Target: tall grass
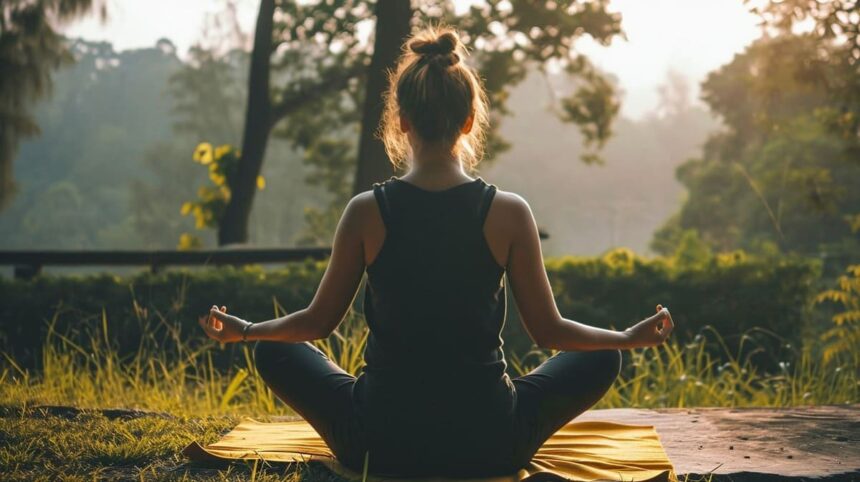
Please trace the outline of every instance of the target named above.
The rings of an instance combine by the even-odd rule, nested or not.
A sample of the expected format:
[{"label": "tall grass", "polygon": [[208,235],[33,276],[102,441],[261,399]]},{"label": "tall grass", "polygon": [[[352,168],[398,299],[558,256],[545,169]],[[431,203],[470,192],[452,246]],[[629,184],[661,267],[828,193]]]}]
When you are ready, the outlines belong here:
[{"label": "tall grass", "polygon": [[[830,366],[815,356],[809,347],[803,348],[793,360],[780,362],[777,373],[765,373],[751,362],[752,350],[746,357],[731,353],[717,332],[709,329],[689,343],[683,344],[673,340],[663,346],[631,351],[621,377],[599,403],[598,408],[637,407],[648,408],[671,407],[745,407],[754,406],[777,407],[805,405],[856,403],[860,394],[856,368],[844,366]],[[721,347],[721,355],[715,355],[708,347],[715,343]],[[743,353],[743,343],[738,351]]]},{"label": "tall grass", "polygon": [[[236,361],[227,370],[215,368],[213,353],[220,348],[216,343],[195,338],[193,343],[173,332],[158,342],[143,340],[134,355],[122,357],[111,342],[108,319],[103,314],[100,329],[92,334],[81,344],[50,328],[43,347],[41,369],[36,372],[23,369],[7,354],[0,375],[0,405],[61,404],[82,407],[126,407],[198,416],[232,414],[281,415],[292,413],[285,405],[279,403],[255,371],[250,346],[242,346]],[[601,401],[598,407],[785,406],[812,404],[836,404],[857,402],[860,389],[856,366],[837,366],[826,364],[809,349],[803,349],[793,361],[781,363],[778,373],[762,373],[750,361],[729,352],[719,335],[711,329],[685,345],[673,340],[662,347],[631,351],[625,358],[625,367],[621,377]],[[359,317],[352,314],[331,338],[315,343],[334,361],[351,373],[357,373],[363,365],[362,353],[367,339],[367,330]],[[525,373],[552,353],[536,350],[510,360],[514,375]],[[713,355],[712,344],[722,346],[722,356]]]},{"label": "tall grass", "polygon": [[219,370],[213,361],[213,353],[219,349],[216,343],[208,341],[186,342],[175,330],[159,341],[144,336],[134,355],[122,357],[110,340],[107,318],[103,315],[100,332],[89,334],[84,344],[75,343],[69,335],[55,332],[51,322],[42,351],[41,365],[38,371],[23,370],[13,358],[5,354],[6,365],[0,374],[0,405],[55,404],[72,405],[84,408],[109,407],[124,407],[184,414],[207,415],[230,413],[288,414],[285,406],[276,403],[275,397],[255,371],[250,346],[241,346],[240,359],[227,370]]}]

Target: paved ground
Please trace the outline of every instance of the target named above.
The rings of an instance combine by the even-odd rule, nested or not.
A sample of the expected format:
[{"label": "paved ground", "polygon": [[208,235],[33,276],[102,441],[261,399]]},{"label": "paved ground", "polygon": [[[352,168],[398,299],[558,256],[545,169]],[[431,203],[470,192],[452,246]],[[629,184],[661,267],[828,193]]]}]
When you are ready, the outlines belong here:
[{"label": "paved ground", "polygon": [[623,423],[654,425],[677,472],[683,478],[684,474],[715,474],[714,480],[750,481],[769,480],[801,480],[812,479],[860,481],[860,405],[781,409],[748,408],[740,409],[725,409],[709,408],[646,410],[628,409],[596,410],[583,415],[580,419],[605,420]]}]

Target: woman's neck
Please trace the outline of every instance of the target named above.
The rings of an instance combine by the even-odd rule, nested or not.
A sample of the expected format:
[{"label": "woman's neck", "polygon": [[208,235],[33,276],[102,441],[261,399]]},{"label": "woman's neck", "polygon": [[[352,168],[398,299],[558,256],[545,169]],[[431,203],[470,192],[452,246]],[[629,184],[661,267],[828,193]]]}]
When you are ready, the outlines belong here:
[{"label": "woman's neck", "polygon": [[419,147],[413,146],[412,167],[402,178],[408,181],[417,181],[416,184],[428,187],[445,187],[449,185],[461,183],[470,179],[466,173],[457,155],[450,146],[446,147],[432,145]]}]

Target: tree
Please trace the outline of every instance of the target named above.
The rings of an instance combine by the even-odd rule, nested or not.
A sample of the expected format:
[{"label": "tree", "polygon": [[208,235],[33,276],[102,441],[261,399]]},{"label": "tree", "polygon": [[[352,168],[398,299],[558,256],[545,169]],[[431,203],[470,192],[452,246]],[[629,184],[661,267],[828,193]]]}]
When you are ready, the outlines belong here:
[{"label": "tree", "polygon": [[32,105],[51,91],[53,71],[62,65],[67,64],[73,60],[62,35],[57,32],[57,24],[83,16],[99,5],[102,18],[106,16],[105,5],[97,0],[4,0],[0,5],[0,103],[0,208],[4,208],[15,192],[13,163],[20,140],[39,134],[39,129],[31,113]]},{"label": "tree", "polygon": [[[345,54],[337,54],[331,51],[332,43],[337,42],[348,50],[358,42],[353,33],[358,19],[353,10],[342,4],[351,2],[329,2],[319,5],[301,6],[293,2],[262,0],[256,22],[253,47],[249,69],[248,94],[244,131],[241,146],[241,156],[235,179],[229,186],[231,192],[218,233],[219,245],[246,242],[248,237],[248,223],[256,187],[270,133],[276,124],[289,115],[328,94],[343,89],[349,81],[363,70],[362,62]],[[277,69],[284,79],[285,86],[274,95],[270,90],[272,71],[272,53],[284,46],[284,52],[275,60]],[[280,22],[274,22],[275,11],[279,12]],[[324,58],[323,53],[330,55],[329,59]]]},{"label": "tree", "polygon": [[[354,164],[353,192],[369,188],[369,182],[382,179],[392,171],[373,136],[378,120],[380,85],[384,86],[384,71],[392,66],[402,39],[413,23],[445,22],[461,30],[465,44],[475,50],[474,61],[487,86],[497,114],[505,114],[504,104],[508,88],[522,80],[529,66],[546,67],[554,63],[578,80],[579,86],[570,97],[559,100],[561,117],[580,126],[588,144],[599,149],[611,134],[610,126],[619,106],[610,83],[572,48],[576,39],[586,35],[605,45],[620,34],[620,15],[606,11],[608,1],[576,2],[490,1],[481,6],[473,6],[466,15],[456,15],[453,2],[414,2],[339,0],[302,4],[280,0],[261,0],[257,21],[250,69],[247,109],[239,169],[219,232],[219,245],[247,242],[248,224],[256,184],[269,136],[274,133],[309,153],[308,163],[330,167],[336,162],[323,156],[351,154]],[[374,51],[370,42],[361,42],[358,27],[378,21],[374,43],[387,48]],[[355,138],[346,134],[360,128],[357,156]],[[593,151],[583,158],[588,162],[600,161]],[[338,193],[342,191],[335,181],[329,183]],[[504,146],[495,136],[493,146]]]},{"label": "tree", "polygon": [[[860,61],[860,3],[856,0],[783,0],[781,1],[769,1],[760,6],[754,6],[751,11],[761,16],[763,25],[771,27],[782,33],[791,33],[795,26],[812,24],[812,33],[820,39],[826,42],[836,41],[845,51],[849,55],[844,59],[853,64]],[[744,0],[749,5],[753,0]]]},{"label": "tree", "polygon": [[689,194],[679,213],[656,233],[653,248],[665,253],[670,250],[686,229],[695,229],[704,240],[719,251],[741,248],[757,251],[774,250],[811,255],[823,253],[850,256],[858,250],[848,222],[851,215],[860,212],[860,165],[857,161],[858,133],[851,127],[860,112],[860,106],[847,90],[858,87],[858,71],[843,60],[844,46],[824,42],[813,34],[785,35],[759,40],[728,64],[710,74],[702,86],[703,98],[713,111],[723,119],[725,129],[713,135],[706,144],[701,158],[689,161],[677,169],[677,177],[687,188]]},{"label": "tree", "polygon": [[[0,217],[0,238],[5,248],[144,248],[142,237],[133,232],[133,223],[128,209],[134,193],[127,186],[133,180],[148,181],[152,176],[140,161],[149,146],[167,139],[174,139],[168,122],[171,104],[163,92],[169,77],[182,65],[169,42],[162,40],[155,46],[118,52],[108,43],[75,39],[68,42],[69,51],[75,60],[74,64],[56,71],[53,76],[54,90],[51,96],[33,108],[33,115],[42,131],[39,136],[21,145],[15,160],[15,175],[20,188]],[[43,196],[70,191],[54,189],[62,183],[74,186],[79,210],[72,216],[49,212],[55,205],[40,200]],[[154,218],[153,237],[162,230],[164,219]],[[177,218],[179,204],[174,204],[170,214]],[[187,140],[183,159],[191,158]],[[170,186],[183,187],[177,180],[171,178]],[[38,218],[54,220],[49,224],[38,223]],[[154,196],[156,203],[166,198]],[[39,225],[37,232],[29,229]]]},{"label": "tree", "polygon": [[393,67],[401,51],[401,46],[410,33],[410,22],[414,13],[409,1],[379,1],[376,6],[376,18],[377,22],[373,53],[368,71],[360,132],[357,167],[352,192],[357,193],[367,189],[373,182],[386,178],[392,172],[383,143],[375,134],[383,114],[383,104],[382,100],[387,84],[386,71]]}]

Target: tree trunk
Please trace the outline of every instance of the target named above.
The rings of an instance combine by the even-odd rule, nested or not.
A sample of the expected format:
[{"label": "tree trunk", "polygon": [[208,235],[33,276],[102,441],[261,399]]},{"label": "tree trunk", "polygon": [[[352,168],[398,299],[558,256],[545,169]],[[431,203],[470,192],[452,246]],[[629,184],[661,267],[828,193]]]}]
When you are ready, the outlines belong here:
[{"label": "tree trunk", "polygon": [[274,0],[261,0],[260,7],[256,23],[254,41],[250,65],[248,88],[248,97],[239,166],[235,177],[230,185],[231,196],[219,225],[218,238],[219,247],[229,244],[247,243],[249,218],[256,190],[257,178],[260,173],[271,128],[270,69],[273,30]]},{"label": "tree trunk", "polygon": [[378,0],[376,7],[376,23],[374,49],[368,73],[362,119],[357,168],[354,182],[353,193],[357,194],[372,187],[372,183],[386,179],[393,174],[393,168],[385,152],[383,143],[375,137],[383,112],[383,94],[387,87],[387,69],[393,68],[401,50],[401,45],[410,32],[410,23],[413,13],[410,1],[398,0]]}]

